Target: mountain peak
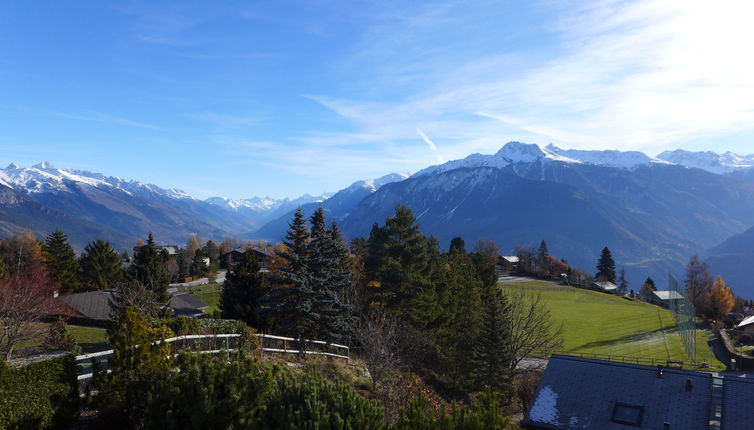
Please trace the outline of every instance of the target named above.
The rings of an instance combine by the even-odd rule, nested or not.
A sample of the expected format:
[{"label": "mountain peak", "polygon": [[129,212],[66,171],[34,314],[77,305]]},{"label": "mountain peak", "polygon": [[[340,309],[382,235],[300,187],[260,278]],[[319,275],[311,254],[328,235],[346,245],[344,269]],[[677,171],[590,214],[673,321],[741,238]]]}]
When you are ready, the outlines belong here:
[{"label": "mountain peak", "polygon": [[546,156],[545,152],[536,144],[528,144],[516,141],[512,141],[505,144],[495,155],[498,157],[504,158],[512,162],[529,162],[538,160]]},{"label": "mountain peak", "polygon": [[6,170],[15,170],[21,168],[18,165],[12,162],[6,167],[5,171]]},{"label": "mountain peak", "polygon": [[51,163],[47,161],[42,162],[34,165],[31,167],[36,168],[42,170],[52,170],[56,168]]}]

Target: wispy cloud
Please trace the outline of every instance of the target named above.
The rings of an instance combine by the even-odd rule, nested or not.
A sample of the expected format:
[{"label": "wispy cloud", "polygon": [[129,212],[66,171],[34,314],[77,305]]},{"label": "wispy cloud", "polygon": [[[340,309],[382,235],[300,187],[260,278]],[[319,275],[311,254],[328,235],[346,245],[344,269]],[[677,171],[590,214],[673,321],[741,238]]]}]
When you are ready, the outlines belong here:
[{"label": "wispy cloud", "polygon": [[[754,3],[743,1],[719,3],[666,0],[643,0],[635,1],[598,1],[570,10],[561,10],[562,17],[554,25],[557,49],[520,56],[514,51],[485,53],[470,49],[467,56],[449,53],[456,65],[428,53],[414,57],[399,56],[378,70],[390,79],[410,75],[409,70],[418,70],[424,83],[397,101],[311,97],[359,127],[359,131],[379,139],[408,140],[418,124],[437,124],[432,135],[447,141],[450,152],[476,138],[496,136],[513,139],[528,137],[543,143],[550,141],[569,147],[601,149],[621,147],[651,152],[698,139],[709,139],[754,128],[754,57],[750,53],[750,41],[754,39],[754,28],[747,22],[754,13]],[[376,38],[369,48],[358,54],[361,62],[366,54],[388,60],[387,51],[398,48],[395,40],[413,40],[418,27],[431,25],[432,20],[453,20],[442,11],[458,12],[454,9],[440,9],[412,18],[413,25],[377,29],[370,34]],[[417,51],[423,48],[418,42],[413,44]],[[374,82],[384,82],[378,73]]]},{"label": "wispy cloud", "polygon": [[[436,144],[420,129],[416,127],[416,131],[422,139],[433,152],[438,152],[438,148]],[[437,159],[440,163],[444,162],[443,158],[438,153],[437,155]]]},{"label": "wispy cloud", "polygon": [[36,108],[21,106],[7,108],[11,112],[65,119],[80,121],[86,121],[103,123],[153,130],[160,130],[161,128],[151,124],[133,120],[122,117],[99,112],[74,113],[62,112],[53,110]]}]

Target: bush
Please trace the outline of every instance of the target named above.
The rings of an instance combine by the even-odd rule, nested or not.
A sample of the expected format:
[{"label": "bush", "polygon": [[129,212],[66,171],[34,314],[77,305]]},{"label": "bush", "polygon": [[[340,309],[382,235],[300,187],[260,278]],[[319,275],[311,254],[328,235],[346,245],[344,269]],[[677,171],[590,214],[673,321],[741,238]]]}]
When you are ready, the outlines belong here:
[{"label": "bush", "polygon": [[216,356],[189,354],[180,354],[177,361],[180,372],[156,373],[146,374],[138,381],[134,382],[131,392],[135,395],[129,402],[129,415],[135,427],[164,430],[177,429],[202,429],[211,428],[234,429],[253,428],[253,421],[272,385],[272,380],[277,369],[268,369],[259,365],[257,361],[239,354],[232,355],[230,363],[224,356]]},{"label": "bush", "polygon": [[71,352],[73,354],[79,354],[81,350],[74,337],[67,331],[65,321],[61,318],[59,318],[51,324],[43,345],[46,350],[63,350]]},{"label": "bush", "polygon": [[18,368],[9,368],[0,360],[0,429],[59,429],[70,428],[78,417],[79,411],[77,369],[73,356],[69,354],[64,356]]},{"label": "bush", "polygon": [[278,378],[273,391],[258,421],[260,429],[355,429],[384,429],[384,414],[381,408],[372,403],[342,383],[332,383],[325,381],[315,372],[301,375],[288,375]]}]

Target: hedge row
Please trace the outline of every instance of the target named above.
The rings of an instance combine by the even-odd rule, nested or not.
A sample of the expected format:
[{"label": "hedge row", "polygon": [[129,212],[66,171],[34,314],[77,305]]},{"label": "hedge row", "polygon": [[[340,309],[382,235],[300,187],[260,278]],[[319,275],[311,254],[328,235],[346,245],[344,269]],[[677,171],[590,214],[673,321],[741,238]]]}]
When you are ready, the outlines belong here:
[{"label": "hedge row", "polygon": [[77,381],[77,369],[73,356],[69,354],[60,357],[19,368],[10,368],[0,360],[0,429],[69,429],[79,416],[79,403]]}]

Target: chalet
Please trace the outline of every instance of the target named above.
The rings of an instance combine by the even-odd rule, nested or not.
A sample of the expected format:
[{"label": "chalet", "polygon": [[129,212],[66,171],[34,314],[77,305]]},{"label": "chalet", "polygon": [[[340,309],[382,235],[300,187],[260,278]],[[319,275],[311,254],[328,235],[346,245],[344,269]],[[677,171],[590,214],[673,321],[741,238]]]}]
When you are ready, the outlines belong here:
[{"label": "chalet", "polygon": [[754,421],[754,410],[751,406],[751,400],[754,395],[754,380],[732,376],[714,376],[710,373],[628,364],[558,355],[554,355],[549,361],[539,385],[532,404],[521,423],[523,428],[532,430],[573,429],[611,430],[626,429],[692,430],[697,429],[738,429],[751,428]]},{"label": "chalet", "polygon": [[618,289],[617,285],[609,281],[600,281],[596,282],[593,282],[592,287],[594,289],[608,293],[612,294],[616,294]]},{"label": "chalet", "polygon": [[[112,320],[112,313],[117,305],[118,292],[111,290],[102,290],[61,296],[57,298],[63,305],[62,315],[79,324],[90,325],[103,325]],[[173,295],[168,306],[172,309],[175,316],[187,316],[196,317],[203,316],[203,312],[208,306],[200,300],[186,294]]]},{"label": "chalet", "polygon": [[[237,264],[243,261],[244,253],[248,250],[242,247],[233,250],[221,256],[221,262],[228,270],[232,270]],[[260,272],[269,272],[268,266],[269,262],[274,258],[274,255],[263,249],[254,247],[249,249],[254,252],[260,267]]]},{"label": "chalet", "polygon": [[498,256],[496,267],[497,270],[502,271],[514,272],[518,270],[520,260],[518,256],[512,256]]},{"label": "chalet", "polygon": [[744,333],[750,334],[754,334],[754,316],[749,316],[739,323],[736,327],[736,329],[737,329]]},{"label": "chalet", "polygon": [[670,308],[673,301],[680,301],[686,298],[680,293],[676,291],[672,290],[656,290],[652,291],[652,295],[649,299],[649,301],[656,304],[666,308]]}]

